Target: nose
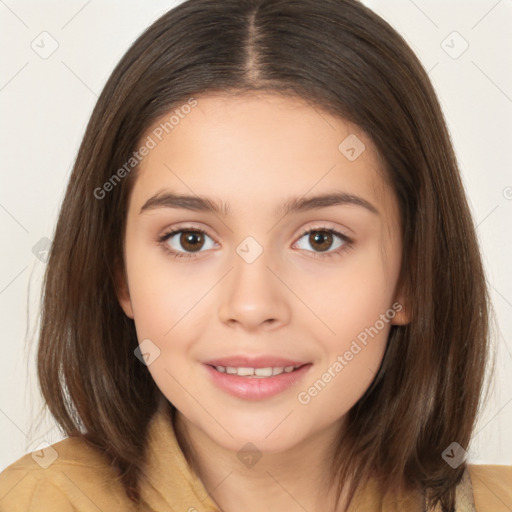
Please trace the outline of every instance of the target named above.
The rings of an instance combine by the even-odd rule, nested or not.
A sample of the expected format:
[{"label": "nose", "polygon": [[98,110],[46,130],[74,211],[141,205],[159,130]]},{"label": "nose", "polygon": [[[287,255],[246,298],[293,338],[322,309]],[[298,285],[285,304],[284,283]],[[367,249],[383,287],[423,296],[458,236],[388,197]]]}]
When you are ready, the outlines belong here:
[{"label": "nose", "polygon": [[265,250],[255,261],[248,262],[235,253],[233,257],[233,268],[224,279],[218,312],[220,321],[231,327],[251,331],[275,329],[289,322],[291,314],[289,299],[291,293],[283,282],[282,278],[268,259]]}]

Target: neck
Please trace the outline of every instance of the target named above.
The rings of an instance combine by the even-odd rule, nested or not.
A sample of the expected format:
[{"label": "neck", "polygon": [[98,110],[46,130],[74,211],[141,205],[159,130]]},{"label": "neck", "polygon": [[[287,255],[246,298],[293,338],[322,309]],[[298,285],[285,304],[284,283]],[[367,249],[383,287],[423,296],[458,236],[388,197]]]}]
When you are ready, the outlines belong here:
[{"label": "neck", "polygon": [[346,496],[344,491],[336,508],[336,489],[328,486],[332,470],[331,460],[340,425],[336,423],[328,430],[317,433],[299,446],[279,453],[270,453],[258,454],[255,459],[245,459],[240,454],[224,448],[216,443],[201,430],[184,418],[182,414],[176,411],[174,422],[177,439],[188,463],[201,480],[213,500],[223,512],[233,512],[243,510],[247,512],[274,511],[305,512],[303,510],[342,511],[346,501]]}]

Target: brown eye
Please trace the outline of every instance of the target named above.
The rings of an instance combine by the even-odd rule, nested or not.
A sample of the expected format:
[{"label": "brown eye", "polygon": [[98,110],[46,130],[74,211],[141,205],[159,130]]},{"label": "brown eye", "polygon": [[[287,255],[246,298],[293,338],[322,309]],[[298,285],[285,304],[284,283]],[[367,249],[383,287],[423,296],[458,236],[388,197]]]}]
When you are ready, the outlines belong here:
[{"label": "brown eye", "polygon": [[159,243],[163,245],[166,251],[177,257],[181,257],[192,256],[196,253],[204,252],[203,249],[209,249],[214,247],[215,243],[210,236],[205,233],[204,231],[196,229],[176,229],[158,238]]},{"label": "brown eye", "polygon": [[[340,254],[342,251],[351,247],[353,242],[350,238],[334,229],[330,228],[317,228],[304,232],[300,238],[294,245],[297,245],[299,249],[303,249],[317,256],[322,258]],[[310,248],[301,246],[303,238]]]}]

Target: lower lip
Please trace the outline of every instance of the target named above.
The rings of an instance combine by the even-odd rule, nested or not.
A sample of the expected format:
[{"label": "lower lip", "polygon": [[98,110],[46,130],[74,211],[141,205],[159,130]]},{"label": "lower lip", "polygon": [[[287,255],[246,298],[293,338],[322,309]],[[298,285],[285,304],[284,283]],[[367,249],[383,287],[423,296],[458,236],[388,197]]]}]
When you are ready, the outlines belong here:
[{"label": "lower lip", "polygon": [[262,400],[276,395],[290,388],[298,383],[304,376],[312,365],[307,364],[289,373],[284,372],[278,375],[266,378],[250,377],[243,377],[236,375],[218,372],[214,367],[205,364],[205,366],[215,384],[222,390],[233,396],[244,399],[251,400]]}]

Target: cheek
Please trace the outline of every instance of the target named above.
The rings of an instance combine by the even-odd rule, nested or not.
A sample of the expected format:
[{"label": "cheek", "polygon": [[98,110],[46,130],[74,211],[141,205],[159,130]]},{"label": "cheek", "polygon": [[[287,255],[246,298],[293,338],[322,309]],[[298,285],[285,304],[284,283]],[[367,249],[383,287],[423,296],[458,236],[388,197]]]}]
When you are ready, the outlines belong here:
[{"label": "cheek", "polygon": [[202,324],[198,316],[203,314],[201,299],[214,283],[214,276],[210,276],[213,283],[207,283],[189,271],[187,265],[171,264],[166,256],[152,253],[148,256],[149,251],[134,247],[127,262],[127,271],[130,278],[130,293],[134,314],[134,320],[139,344],[148,338],[151,342],[148,346],[158,356],[153,358],[147,368],[157,385],[171,401],[181,404],[187,396],[183,394],[182,383],[187,382],[187,390],[193,393],[194,381],[189,382],[191,351],[197,338],[193,325]]},{"label": "cheek", "polygon": [[296,278],[298,293],[316,315],[310,314],[303,316],[304,327],[315,328],[325,340],[330,351],[340,351],[363,331],[378,322],[379,330],[384,329],[379,319],[391,308],[397,276],[397,268],[393,267],[391,259],[386,266],[377,247],[366,250],[349,253],[345,259],[340,259],[340,264],[327,267],[311,267],[310,272],[300,272],[301,276]]},{"label": "cheek", "polygon": [[386,334],[383,330],[379,336],[375,338],[366,346],[358,342],[351,344],[346,350],[338,352],[324,368],[320,368],[318,373],[302,388],[297,392],[297,400],[304,413],[320,419],[321,424],[328,425],[345,415],[359,401],[371,384],[376,375],[382,359],[386,345],[385,340]]},{"label": "cheek", "polygon": [[153,250],[150,256],[140,250],[134,249],[131,254],[131,258],[127,263],[127,270],[130,277],[130,294],[137,330],[142,336],[149,337],[154,336],[161,339],[165,342],[180,325],[182,319],[186,321],[205,293],[212,284],[197,279],[186,264],[182,265],[170,260],[170,257]]},{"label": "cheek", "polygon": [[359,401],[373,381],[380,367],[386,348],[394,312],[384,294],[370,293],[370,289],[364,290],[360,288],[346,301],[341,301],[336,310],[338,316],[333,315],[331,324],[335,334],[322,336],[321,342],[325,356],[317,366],[317,370],[297,393],[297,400],[311,416],[323,416],[323,423],[328,424],[344,415]]},{"label": "cheek", "polygon": [[312,302],[320,313],[320,317],[327,329],[322,329],[317,319],[311,318],[303,326],[318,322],[318,339],[326,357],[321,361],[315,374],[306,384],[313,388],[301,388],[305,394],[303,404],[309,400],[324,411],[330,410],[333,415],[347,412],[364,393],[373,380],[382,361],[395,312],[392,306],[396,276],[396,269],[384,267],[380,254],[376,251],[370,251],[350,260],[346,266],[341,265],[339,273],[330,273],[329,280],[322,280],[323,285],[316,288],[316,292],[311,296]]}]

